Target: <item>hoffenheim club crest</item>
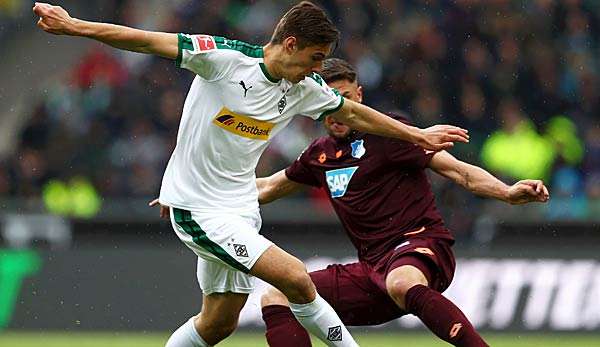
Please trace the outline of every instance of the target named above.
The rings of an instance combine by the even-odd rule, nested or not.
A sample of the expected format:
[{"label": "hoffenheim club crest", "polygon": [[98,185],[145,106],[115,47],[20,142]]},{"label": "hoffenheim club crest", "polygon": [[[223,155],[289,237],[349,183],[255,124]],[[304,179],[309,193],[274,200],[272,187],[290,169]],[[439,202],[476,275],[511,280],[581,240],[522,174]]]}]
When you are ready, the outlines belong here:
[{"label": "hoffenheim club crest", "polygon": [[366,153],[366,150],[364,146],[364,140],[360,139],[362,140],[357,140],[351,143],[352,152],[351,153],[352,157],[359,159]]}]

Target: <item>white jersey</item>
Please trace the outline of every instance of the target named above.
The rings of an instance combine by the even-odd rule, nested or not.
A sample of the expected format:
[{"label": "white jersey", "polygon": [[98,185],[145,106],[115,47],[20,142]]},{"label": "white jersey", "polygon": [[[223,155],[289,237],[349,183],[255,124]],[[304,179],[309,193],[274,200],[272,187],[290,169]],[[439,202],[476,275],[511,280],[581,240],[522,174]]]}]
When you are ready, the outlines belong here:
[{"label": "white jersey", "polygon": [[255,169],[261,155],[274,136],[286,126],[294,115],[303,115],[317,120],[341,108],[343,104],[343,97],[327,86],[316,73],[294,85],[286,80],[277,80],[270,76],[263,63],[263,48],[242,42],[215,36],[179,34],[179,53],[177,65],[197,73],[185,101],[177,138],[177,144],[167,166],[163,179],[159,201],[164,205],[199,212],[210,212],[241,213],[258,209],[258,193],[255,182]]}]

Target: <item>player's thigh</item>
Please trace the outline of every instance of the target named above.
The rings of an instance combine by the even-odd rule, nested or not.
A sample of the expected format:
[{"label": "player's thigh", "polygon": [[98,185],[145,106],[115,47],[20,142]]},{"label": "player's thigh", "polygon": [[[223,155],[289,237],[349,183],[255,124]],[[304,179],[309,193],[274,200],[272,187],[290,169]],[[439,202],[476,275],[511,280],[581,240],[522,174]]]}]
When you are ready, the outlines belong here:
[{"label": "player's thigh", "polygon": [[369,269],[360,263],[342,265],[336,264],[329,266],[325,269],[309,273],[319,294],[332,306],[346,325],[356,326],[376,325],[384,323],[400,317],[404,314],[397,306],[388,295],[372,282],[369,275]]},{"label": "player's thigh", "polygon": [[197,270],[196,274],[198,283],[204,295],[210,295],[214,293],[228,293],[249,294],[254,290],[255,284],[255,277],[237,270],[219,261],[207,260],[198,256],[197,265]]},{"label": "player's thigh", "polygon": [[275,245],[271,245],[259,258],[251,269],[250,274],[259,278],[275,287],[285,294],[291,302],[301,303],[314,300],[314,287],[307,272],[304,264],[298,259]]},{"label": "player's thigh", "polygon": [[236,215],[226,214],[212,214],[191,212],[173,207],[171,213],[172,226],[179,238],[200,257],[208,261],[219,262],[243,273],[249,273],[254,264],[262,254],[273,243],[258,233],[261,221],[258,211]]}]

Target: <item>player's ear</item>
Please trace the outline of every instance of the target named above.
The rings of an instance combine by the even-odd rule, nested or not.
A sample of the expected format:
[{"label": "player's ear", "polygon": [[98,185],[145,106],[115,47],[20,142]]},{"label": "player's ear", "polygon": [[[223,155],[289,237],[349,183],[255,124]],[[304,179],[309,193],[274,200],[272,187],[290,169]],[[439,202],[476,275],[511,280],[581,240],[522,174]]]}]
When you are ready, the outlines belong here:
[{"label": "player's ear", "polygon": [[363,99],[363,90],[362,86],[359,85],[357,88],[356,92],[357,94],[357,102],[362,103]]},{"label": "player's ear", "polygon": [[285,51],[289,54],[293,54],[294,52],[298,50],[298,43],[296,37],[292,36],[288,36],[290,37],[285,38],[282,43],[283,46]]}]

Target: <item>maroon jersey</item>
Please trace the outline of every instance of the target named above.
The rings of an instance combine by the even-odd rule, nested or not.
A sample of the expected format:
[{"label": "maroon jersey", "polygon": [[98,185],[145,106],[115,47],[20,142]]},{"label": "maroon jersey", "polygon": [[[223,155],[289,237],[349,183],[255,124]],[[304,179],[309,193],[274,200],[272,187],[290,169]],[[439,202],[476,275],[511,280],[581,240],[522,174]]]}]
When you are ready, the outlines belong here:
[{"label": "maroon jersey", "polygon": [[425,169],[433,155],[422,148],[409,142],[367,134],[357,133],[345,139],[339,139],[329,136],[319,138],[312,142],[297,160],[285,170],[286,176],[293,181],[325,189],[336,212],[352,242],[357,249],[359,259],[373,264],[392,249],[399,246],[409,237],[433,237],[453,240],[452,236],[445,227],[442,219],[435,205],[434,196]]}]

